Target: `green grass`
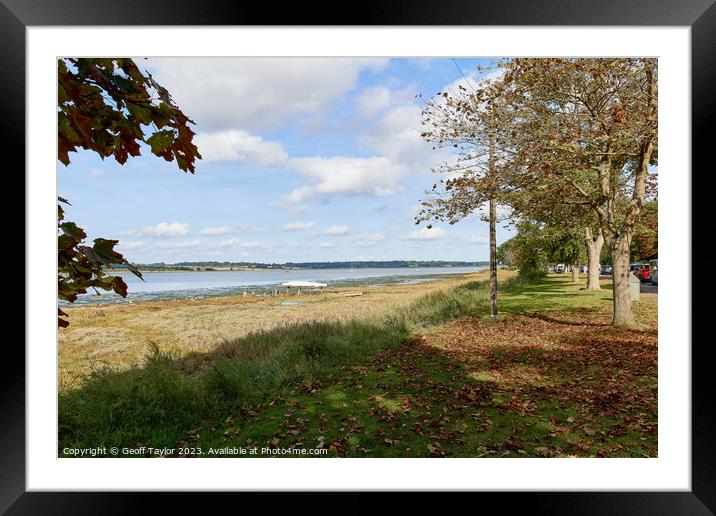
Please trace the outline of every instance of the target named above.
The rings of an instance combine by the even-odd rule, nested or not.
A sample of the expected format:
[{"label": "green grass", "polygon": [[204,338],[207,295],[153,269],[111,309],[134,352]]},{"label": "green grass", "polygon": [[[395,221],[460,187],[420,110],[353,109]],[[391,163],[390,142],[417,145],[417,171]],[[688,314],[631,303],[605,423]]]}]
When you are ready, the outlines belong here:
[{"label": "green grass", "polygon": [[500,299],[499,310],[504,314],[539,312],[546,310],[552,311],[561,310],[573,310],[581,308],[599,306],[611,306],[613,300],[611,283],[603,282],[601,291],[593,292],[585,292],[584,280],[579,284],[572,284],[566,276],[554,275],[539,281],[527,282],[516,279],[509,284],[504,291],[506,295]]},{"label": "green grass", "polygon": [[[601,363],[603,352],[579,347],[582,334],[575,332],[583,310],[598,310],[611,303],[611,291],[587,293],[557,277],[533,283],[508,282],[500,287],[501,316],[496,322],[487,317],[488,293],[485,283],[468,283],[450,291],[430,294],[391,316],[380,319],[336,323],[318,322],[284,327],[229,341],[190,367],[180,358],[151,347],[145,365],[121,372],[104,369],[90,375],[80,389],[59,396],[59,448],[107,447],[201,448],[203,453],[224,447],[325,448],[330,456],[380,457],[463,456],[545,456],[564,455],[653,456],[655,452],[655,372],[649,363],[619,386],[632,394],[628,406],[619,399],[585,399],[570,394],[598,392],[622,379],[621,355],[610,356],[608,364]],[[471,340],[450,325],[455,321],[474,321],[468,326],[494,324],[495,336],[531,325],[564,326],[575,341],[557,355],[550,347],[512,346],[509,339],[470,350],[462,346]],[[636,350],[624,344],[625,355]]]}]

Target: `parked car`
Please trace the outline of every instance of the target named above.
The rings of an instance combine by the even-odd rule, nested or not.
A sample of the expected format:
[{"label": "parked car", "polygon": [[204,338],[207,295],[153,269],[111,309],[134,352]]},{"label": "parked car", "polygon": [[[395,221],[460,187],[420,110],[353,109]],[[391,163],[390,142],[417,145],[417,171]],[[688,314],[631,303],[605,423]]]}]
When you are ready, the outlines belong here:
[{"label": "parked car", "polygon": [[653,260],[651,263],[650,274],[650,280],[652,284],[657,285],[658,285],[658,258],[657,260]]},{"label": "parked car", "polygon": [[607,275],[612,274],[613,270],[611,265],[609,264],[603,264],[601,267],[601,273]]},{"label": "parked car", "polygon": [[647,263],[635,263],[630,265],[630,269],[633,274],[637,276],[641,282],[646,282],[650,281],[650,265]]},{"label": "parked car", "polygon": [[561,274],[565,272],[565,265],[563,264],[557,264],[555,268],[555,272]]},{"label": "parked car", "polygon": [[581,265],[580,270],[581,273],[587,273],[588,271],[588,266],[586,265]]}]

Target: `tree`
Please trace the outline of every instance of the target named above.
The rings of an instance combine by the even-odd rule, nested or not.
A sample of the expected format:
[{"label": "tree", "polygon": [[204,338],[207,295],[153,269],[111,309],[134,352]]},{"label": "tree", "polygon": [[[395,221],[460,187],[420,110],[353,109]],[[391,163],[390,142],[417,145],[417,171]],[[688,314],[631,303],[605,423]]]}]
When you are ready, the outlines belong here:
[{"label": "tree", "polygon": [[514,239],[509,239],[499,246],[497,248],[497,258],[500,263],[507,267],[511,269],[517,267],[515,244]]},{"label": "tree", "polygon": [[[496,145],[498,127],[495,114],[501,99],[492,97],[488,103],[471,85],[472,94],[461,84],[456,90],[440,92],[429,100],[422,112],[422,123],[425,129],[421,135],[426,140],[435,144],[435,148],[449,148],[454,150],[456,159],[433,170],[449,177],[438,182],[426,193],[429,197],[421,202],[421,210],[416,218],[416,223],[433,220],[453,224],[475,213],[489,224],[490,276],[490,303],[492,316],[497,316],[497,250],[496,239],[497,205],[501,197],[498,170],[504,158]],[[478,213],[487,206],[487,215]]]},{"label": "tree", "polygon": [[[120,276],[110,276],[104,271],[104,267],[110,267],[114,264],[123,264],[138,277],[142,277],[139,271],[125,260],[122,255],[113,249],[119,241],[100,238],[95,239],[92,247],[83,245],[86,235],[85,231],[73,222],[64,220],[64,209],[58,204],[58,297],[69,302],[74,302],[79,294],[86,293],[88,288],[110,290],[124,297],[127,295],[127,285]],[[70,324],[65,318],[67,314],[58,308],[58,323],[60,327],[66,327]],[[70,204],[65,198],[57,197],[60,203]]]},{"label": "tree", "polygon": [[546,275],[552,246],[544,225],[524,218],[516,223],[517,234],[512,238],[509,241],[514,252],[516,265],[519,269],[519,277],[528,280],[540,279]]},{"label": "tree", "polygon": [[584,230],[585,231],[584,238],[587,253],[588,271],[587,285],[586,290],[591,291],[596,291],[601,290],[600,282],[601,266],[601,252],[603,247],[604,239],[601,228],[594,229],[590,226],[586,226]]},{"label": "tree", "polygon": [[[583,203],[573,202],[568,198],[555,199],[545,193],[541,187],[533,185],[524,185],[520,190],[511,192],[509,198],[513,211],[513,216],[525,217],[542,222],[555,230],[569,233],[571,248],[578,241],[580,245],[584,245],[586,253],[572,249],[570,256],[555,257],[551,261],[564,262],[573,265],[577,262],[582,262],[586,256],[588,266],[587,283],[586,290],[592,291],[601,290],[599,279],[601,268],[600,256],[604,240],[598,221],[592,209]],[[578,283],[578,274],[573,271],[573,281]]]},{"label": "tree", "polygon": [[657,148],[657,60],[650,58],[609,59],[514,59],[505,64],[505,79],[499,92],[511,106],[517,106],[508,116],[516,134],[505,143],[515,151],[514,160],[516,167],[524,176],[522,180],[543,185],[548,189],[569,192],[569,197],[593,208],[605,241],[609,249],[614,269],[614,325],[633,326],[628,280],[631,242],[638,221],[642,205],[650,192],[655,192],[656,173],[650,173],[650,166],[656,164]]},{"label": "tree", "polygon": [[582,229],[568,226],[560,227],[546,227],[545,234],[546,245],[548,249],[550,262],[555,262],[564,263],[571,266],[572,280],[573,283],[579,283],[579,264],[583,261],[584,253]]},{"label": "tree", "polygon": [[[123,165],[130,156],[140,156],[142,144],[148,145],[152,153],[169,161],[176,161],[180,170],[193,173],[195,160],[201,157],[193,141],[194,133],[188,125],[194,123],[174,103],[168,91],[155,81],[151,74],[141,72],[132,59],[120,58],[111,59],[67,58],[58,60],[58,160],[66,166],[70,164],[70,153],[82,149],[94,151],[102,158],[111,157]],[[61,204],[70,204],[66,199],[58,198],[58,298],[72,303],[89,288],[111,290],[124,297],[127,293],[127,286],[120,276],[111,276],[104,270],[121,263],[141,279],[141,275],[114,247],[118,244],[117,240],[97,238],[91,247],[83,244],[87,234],[72,221],[64,221],[64,211]],[[66,314],[58,309],[58,323],[62,328],[67,326]]]},{"label": "tree", "polygon": [[543,222],[522,218],[514,224],[518,232],[514,237],[502,244],[501,249],[508,249],[515,264],[520,270],[519,276],[526,279],[537,279],[546,275],[548,263],[563,263],[572,266],[572,282],[579,283],[579,263],[583,261],[585,251],[582,242],[582,235],[579,228],[555,225],[549,226]]},{"label": "tree", "polygon": [[479,191],[497,185],[507,203],[514,206],[521,197],[534,198],[539,193],[544,203],[582,205],[592,210],[610,254],[614,269],[613,324],[628,326],[633,324],[628,280],[631,243],[643,203],[651,194],[655,195],[656,173],[652,168],[657,158],[657,60],[648,58],[570,59],[551,58],[547,59],[515,59],[497,62],[502,79],[484,82],[473,94],[463,93],[451,103],[445,102],[456,113],[453,120],[466,122],[451,125],[452,132],[445,136],[455,140],[472,135],[475,130],[470,121],[489,106],[496,152],[504,157],[487,186],[472,186]]},{"label": "tree", "polygon": [[642,209],[640,219],[634,231],[634,236],[632,242],[631,253],[633,260],[649,260],[658,258],[658,200],[653,200],[645,204]]}]

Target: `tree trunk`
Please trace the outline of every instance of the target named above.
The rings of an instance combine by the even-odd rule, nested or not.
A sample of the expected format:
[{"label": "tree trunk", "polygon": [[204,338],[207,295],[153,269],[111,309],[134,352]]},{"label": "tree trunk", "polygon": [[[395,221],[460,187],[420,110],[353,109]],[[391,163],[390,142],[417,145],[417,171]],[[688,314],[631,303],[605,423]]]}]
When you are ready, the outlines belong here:
[{"label": "tree trunk", "polygon": [[490,296],[491,316],[497,316],[497,274],[496,229],[496,202],[494,199],[490,199],[489,204],[489,213],[490,263]]},{"label": "tree trunk", "polygon": [[[497,315],[497,257],[496,234],[496,200],[494,196],[489,199],[489,223],[490,255],[490,300],[491,316],[494,317]],[[491,130],[489,140],[489,173],[491,177],[494,173],[494,155],[495,135]]]},{"label": "tree trunk", "polygon": [[600,230],[596,237],[593,237],[592,228],[587,226],[585,229],[585,238],[588,260],[588,274],[586,291],[596,291],[601,290],[599,279],[601,270],[600,269],[600,257],[604,239],[602,232]]},{"label": "tree trunk", "polygon": [[[629,277],[630,247],[634,229],[638,222],[642,204],[645,197],[648,169],[654,149],[656,134],[655,126],[653,132],[642,143],[638,168],[634,180],[634,189],[632,197],[627,208],[625,219],[620,232],[609,239],[612,258],[614,279],[614,302],[613,325],[618,326],[633,327],[635,323],[631,308],[631,299],[629,289]],[[657,114],[657,79],[655,73],[654,64],[646,67],[646,74],[649,85],[648,95],[649,99],[647,119],[655,123]]]},{"label": "tree trunk", "polygon": [[579,265],[577,264],[572,264],[571,269],[572,267],[571,275],[572,273],[572,283],[576,283],[575,284],[580,282],[579,277]]},{"label": "tree trunk", "polygon": [[611,247],[611,253],[613,269],[613,325],[617,326],[630,327],[634,327],[634,320],[631,308],[631,300],[629,282],[630,247],[631,241],[631,233],[625,233],[613,239]]}]

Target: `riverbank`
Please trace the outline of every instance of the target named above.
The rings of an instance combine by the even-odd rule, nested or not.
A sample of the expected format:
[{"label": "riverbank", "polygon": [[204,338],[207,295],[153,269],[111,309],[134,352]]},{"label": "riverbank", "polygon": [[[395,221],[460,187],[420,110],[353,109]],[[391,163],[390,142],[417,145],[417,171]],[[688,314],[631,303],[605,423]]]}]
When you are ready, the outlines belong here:
[{"label": "riverbank", "polygon": [[275,269],[192,271],[180,271],[146,272],[141,279],[131,274],[120,274],[128,287],[128,294],[125,298],[113,293],[105,293],[98,295],[91,293],[80,295],[74,303],[59,301],[60,307],[86,305],[129,304],[146,301],[179,300],[192,300],[241,295],[271,296],[286,290],[283,284],[292,281],[306,281],[324,283],[330,289],[352,286],[369,285],[380,286],[384,285],[423,282],[449,276],[479,272],[475,267],[396,268],[365,268],[352,269],[317,269],[311,270],[289,269]]},{"label": "riverbank", "polygon": [[338,322],[305,322],[225,341],[193,362],[153,349],[143,366],[120,371],[101,371],[86,379],[80,389],[59,395],[60,455],[71,456],[76,449],[113,446],[131,448],[135,455],[157,456],[150,448],[168,456],[284,456],[305,450],[327,450],[325,456],[374,457],[655,457],[657,453],[657,295],[645,293],[634,306],[638,329],[615,328],[610,325],[611,291],[609,283],[602,292],[587,292],[560,276],[531,283],[507,282],[500,286],[500,315],[495,319],[488,317],[489,301],[486,282],[466,282],[416,298],[413,302],[384,316]]},{"label": "riverbank", "polygon": [[[420,297],[433,292],[447,290],[467,281],[479,281],[488,278],[485,272],[463,275],[453,275],[437,280],[413,284],[385,285],[351,285],[320,294],[288,295],[283,294],[274,297],[228,296],[199,299],[181,299],[158,301],[146,301],[130,304],[69,306],[62,309],[69,314],[70,326],[59,332],[58,362],[60,391],[72,390],[90,372],[106,366],[121,370],[142,363],[150,342],[163,352],[173,351],[182,356],[206,353],[225,340],[239,338],[252,332],[265,331],[280,326],[312,321],[344,321],[384,315],[410,304]],[[362,295],[348,297],[343,294],[358,292]],[[502,278],[509,276],[508,272],[499,271]]]}]

